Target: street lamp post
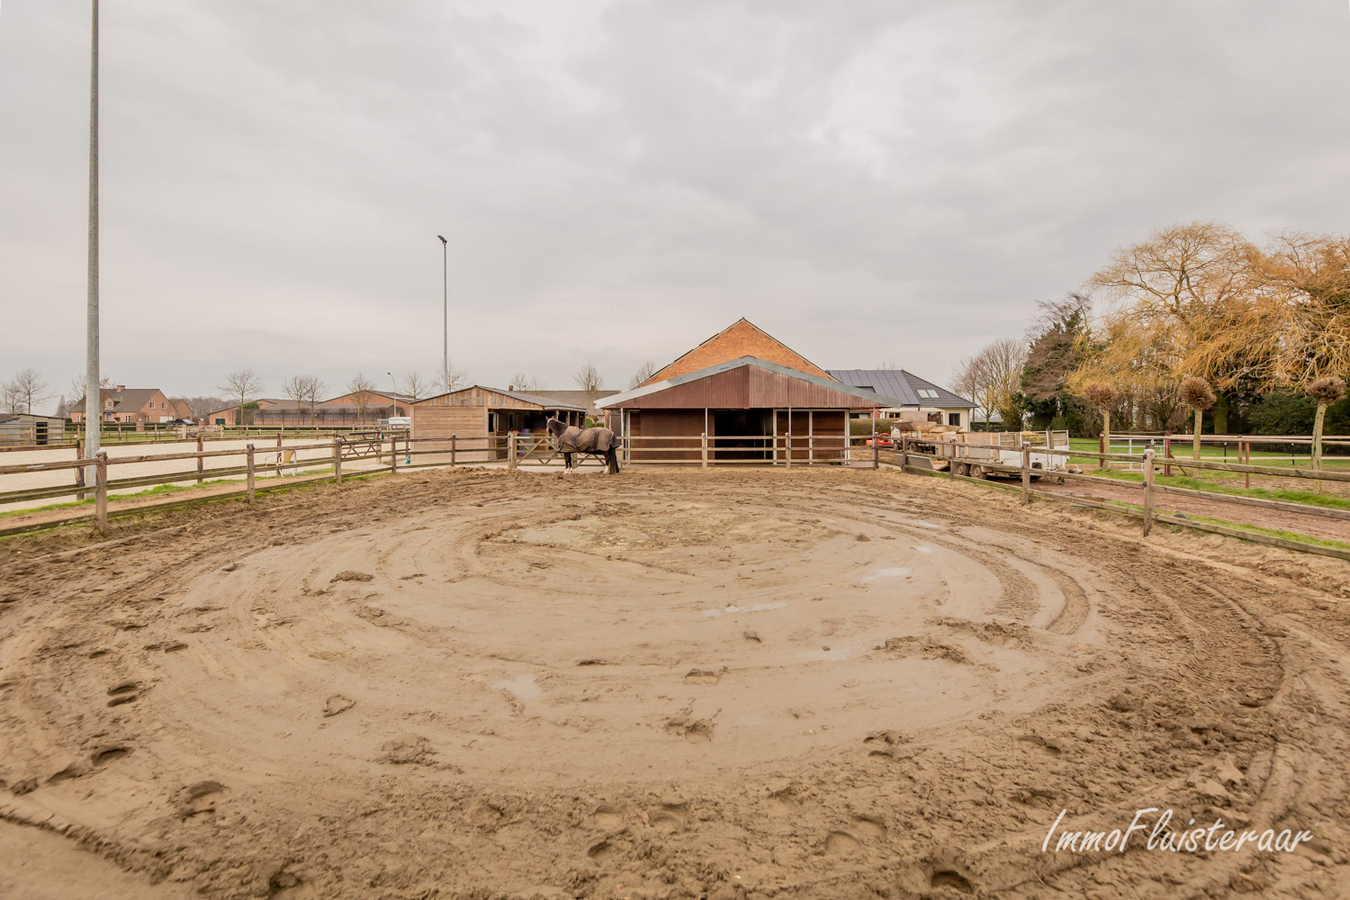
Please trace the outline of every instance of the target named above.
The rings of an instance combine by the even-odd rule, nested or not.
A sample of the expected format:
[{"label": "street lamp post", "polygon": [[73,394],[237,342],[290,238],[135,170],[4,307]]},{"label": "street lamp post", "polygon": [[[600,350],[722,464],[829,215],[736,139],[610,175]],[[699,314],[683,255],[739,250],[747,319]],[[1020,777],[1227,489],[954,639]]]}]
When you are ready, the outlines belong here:
[{"label": "street lamp post", "polygon": [[[397,394],[397,387],[396,380],[391,371],[387,371],[386,374],[391,378],[392,394]],[[392,409],[391,416],[398,414],[397,402],[397,398],[391,395],[391,403]]]},{"label": "street lamp post", "polygon": [[448,242],[444,235],[437,235],[443,246],[443,370],[444,390],[448,392],[450,388],[450,368],[448,354]]},{"label": "street lamp post", "polygon": [[100,383],[99,292],[98,121],[98,53],[99,1],[92,1],[89,160],[87,305],[86,360],[85,457],[92,460],[100,449],[102,406]]}]

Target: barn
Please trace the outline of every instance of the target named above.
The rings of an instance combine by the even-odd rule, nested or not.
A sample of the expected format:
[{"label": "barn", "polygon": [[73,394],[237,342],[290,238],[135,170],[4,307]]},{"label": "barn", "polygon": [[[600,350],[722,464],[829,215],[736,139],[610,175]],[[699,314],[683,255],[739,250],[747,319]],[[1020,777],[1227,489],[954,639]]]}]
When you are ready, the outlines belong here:
[{"label": "barn", "polygon": [[508,434],[537,435],[544,432],[547,419],[553,415],[569,424],[582,425],[586,409],[557,399],[523,392],[476,385],[417,401],[410,405],[411,433],[414,440],[448,440],[453,437],[458,451],[491,451],[482,455],[486,458],[505,458],[505,439]]},{"label": "barn", "polygon": [[702,462],[703,434],[707,434],[709,461],[721,463],[838,463],[848,458],[848,419],[851,413],[868,413],[888,406],[887,399],[869,390],[842,383],[743,318],[662,369],[638,387],[597,401],[609,426],[627,439],[630,462]]}]

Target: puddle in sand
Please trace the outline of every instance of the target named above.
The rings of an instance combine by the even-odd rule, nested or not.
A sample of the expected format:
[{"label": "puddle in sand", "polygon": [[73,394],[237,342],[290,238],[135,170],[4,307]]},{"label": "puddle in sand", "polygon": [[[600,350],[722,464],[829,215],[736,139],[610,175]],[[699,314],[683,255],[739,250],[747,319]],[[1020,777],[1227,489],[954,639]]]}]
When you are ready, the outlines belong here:
[{"label": "puddle in sand", "polygon": [[541,692],[533,677],[528,675],[520,675],[513,678],[501,680],[491,685],[493,689],[507,691],[523,703],[530,702],[536,700],[541,696]]},{"label": "puddle in sand", "polygon": [[789,604],[785,601],[777,601],[769,603],[741,607],[735,606],[728,606],[723,608],[703,610],[703,616],[708,617],[714,617],[726,614],[732,614],[746,612],[756,612],[784,608]]},{"label": "puddle in sand", "polygon": [[877,570],[861,580],[865,582],[870,582],[886,578],[903,577],[911,574],[911,570],[903,567],[890,567]]},{"label": "puddle in sand", "polygon": [[930,547],[916,545],[912,548],[917,552],[927,554],[935,552],[934,548]]}]

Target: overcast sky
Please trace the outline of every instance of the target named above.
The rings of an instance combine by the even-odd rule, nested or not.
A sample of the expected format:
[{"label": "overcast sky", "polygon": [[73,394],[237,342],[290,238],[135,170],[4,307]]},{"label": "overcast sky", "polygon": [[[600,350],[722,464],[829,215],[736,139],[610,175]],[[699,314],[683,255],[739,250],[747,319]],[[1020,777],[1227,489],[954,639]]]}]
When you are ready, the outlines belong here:
[{"label": "overcast sky", "polygon": [[[611,386],[622,387],[645,358],[663,364],[743,315],[823,367],[873,367],[886,359],[942,382],[958,359],[997,337],[1023,334],[1037,302],[1076,289],[1113,250],[1166,223],[1216,219],[1259,235],[1281,229],[1345,232],[1350,201],[1350,11],[1345,0],[1025,0],[1021,2],[737,0],[484,0],[111,0],[102,7],[101,127],[103,371],[119,382],[182,394],[210,393],[226,371],[247,366],[262,372],[272,397],[289,374],[318,373],[336,393],[358,370],[387,386],[385,371],[434,373],[441,360],[442,233],[449,239],[450,355],[478,383],[502,386],[519,370],[569,389],[578,363],[593,359]],[[0,0],[0,378],[31,365],[60,392],[84,369],[89,0]]]}]

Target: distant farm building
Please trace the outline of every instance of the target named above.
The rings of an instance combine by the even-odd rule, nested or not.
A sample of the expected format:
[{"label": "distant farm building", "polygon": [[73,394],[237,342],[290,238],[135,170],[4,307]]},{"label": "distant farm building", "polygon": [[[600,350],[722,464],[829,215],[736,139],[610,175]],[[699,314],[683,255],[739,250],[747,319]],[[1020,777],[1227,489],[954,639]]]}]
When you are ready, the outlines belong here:
[{"label": "distant farm building", "polygon": [[843,383],[874,392],[887,398],[891,402],[878,414],[887,418],[913,418],[918,416],[927,421],[964,430],[970,428],[972,411],[977,405],[942,387],[903,370],[891,369],[850,369],[846,370],[829,370],[830,375]]},{"label": "distant farm building", "polygon": [[850,414],[870,414],[889,405],[887,397],[843,383],[743,318],[657,372],[639,387],[601,399],[597,405],[605,411],[608,425],[629,439],[630,455],[642,461],[693,461],[701,458],[701,447],[667,438],[709,435],[711,457],[718,461],[757,462],[787,462],[790,453],[791,461],[841,461],[847,457],[847,424]]},{"label": "distant farm building", "polygon": [[[380,419],[409,415],[412,398],[406,395],[379,391],[367,391],[346,394],[316,403],[311,407],[309,403],[273,398],[262,398],[251,401],[241,409],[237,404],[209,413],[205,418],[206,424],[233,427],[248,425],[256,427],[281,428],[292,427],[347,428],[376,425]],[[250,408],[250,404],[256,404],[256,408]]]},{"label": "distant farm building", "polygon": [[457,450],[499,449],[505,447],[503,439],[511,432],[532,435],[546,431],[546,420],[553,415],[569,424],[584,424],[585,406],[562,402],[553,397],[476,385],[415,402],[411,406],[411,435],[416,440],[448,440],[454,436]]}]

